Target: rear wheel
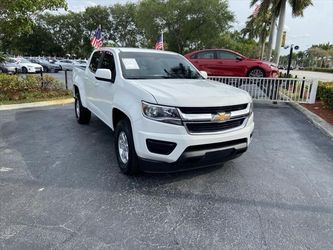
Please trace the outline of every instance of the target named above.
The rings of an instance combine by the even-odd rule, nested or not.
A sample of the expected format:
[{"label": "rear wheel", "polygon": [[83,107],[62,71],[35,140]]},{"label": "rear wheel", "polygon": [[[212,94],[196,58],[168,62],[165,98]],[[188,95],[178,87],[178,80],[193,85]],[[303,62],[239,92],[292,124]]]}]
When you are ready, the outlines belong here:
[{"label": "rear wheel", "polygon": [[126,117],[117,123],[115,131],[115,147],[117,156],[118,164],[123,174],[130,175],[135,175],[140,172],[139,168],[138,159],[135,149],[130,121]]},{"label": "rear wheel", "polygon": [[28,74],[28,71],[26,67],[22,67],[22,73],[26,74],[27,72]]},{"label": "rear wheel", "polygon": [[80,124],[88,124],[91,118],[91,113],[87,108],[83,107],[81,101],[79,93],[76,93],[75,98],[75,113],[77,121]]},{"label": "rear wheel", "polygon": [[251,70],[250,71],[248,74],[249,77],[265,77],[265,73],[262,69],[258,68],[255,68]]}]

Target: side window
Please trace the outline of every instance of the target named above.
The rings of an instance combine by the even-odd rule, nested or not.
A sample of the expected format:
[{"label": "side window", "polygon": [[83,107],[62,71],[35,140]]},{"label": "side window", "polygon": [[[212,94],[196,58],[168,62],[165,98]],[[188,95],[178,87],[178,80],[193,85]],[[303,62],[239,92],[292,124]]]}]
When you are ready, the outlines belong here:
[{"label": "side window", "polygon": [[89,69],[94,73],[95,73],[98,67],[101,57],[102,53],[99,51],[98,51],[94,53],[92,57],[90,62]]},{"label": "side window", "polygon": [[231,59],[236,60],[238,56],[238,55],[231,52],[221,50],[217,50],[219,51],[216,51],[217,55],[217,58],[220,59]]},{"label": "side window", "polygon": [[203,52],[200,52],[196,54],[196,59],[214,59],[214,51],[207,51]]},{"label": "side window", "polygon": [[98,68],[110,69],[112,73],[112,77],[111,81],[114,82],[116,76],[116,72],[115,67],[114,57],[112,53],[108,51],[105,51],[104,54],[102,61],[99,67]]}]

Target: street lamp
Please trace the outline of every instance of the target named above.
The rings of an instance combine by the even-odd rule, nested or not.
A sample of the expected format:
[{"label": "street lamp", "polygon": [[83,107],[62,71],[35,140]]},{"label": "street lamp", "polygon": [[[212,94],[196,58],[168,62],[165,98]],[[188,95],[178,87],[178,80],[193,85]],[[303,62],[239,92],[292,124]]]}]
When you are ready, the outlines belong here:
[{"label": "street lamp", "polygon": [[[287,73],[287,77],[289,77],[290,69],[292,58],[293,49],[298,50],[299,48],[299,46],[297,45],[293,46],[295,45],[293,44],[290,45],[290,51],[288,61]],[[283,48],[288,49],[289,47],[289,46],[286,46]]]}]

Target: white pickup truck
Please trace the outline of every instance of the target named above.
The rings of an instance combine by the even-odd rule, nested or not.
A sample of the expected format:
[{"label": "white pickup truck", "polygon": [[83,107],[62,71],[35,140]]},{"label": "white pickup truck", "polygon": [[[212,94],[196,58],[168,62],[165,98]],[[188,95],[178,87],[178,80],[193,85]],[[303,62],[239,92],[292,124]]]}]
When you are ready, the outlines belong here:
[{"label": "white pickup truck", "polygon": [[254,127],[251,97],[247,92],[218,82],[207,80],[207,73],[198,71],[187,59],[177,53],[145,49],[127,48],[101,48],[93,52],[88,62],[86,69],[74,68],[73,76],[76,119],[81,124],[89,123],[92,112],[114,131],[115,149],[120,169],[124,174],[136,174],[141,170],[147,172],[174,172],[214,165],[238,157],[248,149]]}]

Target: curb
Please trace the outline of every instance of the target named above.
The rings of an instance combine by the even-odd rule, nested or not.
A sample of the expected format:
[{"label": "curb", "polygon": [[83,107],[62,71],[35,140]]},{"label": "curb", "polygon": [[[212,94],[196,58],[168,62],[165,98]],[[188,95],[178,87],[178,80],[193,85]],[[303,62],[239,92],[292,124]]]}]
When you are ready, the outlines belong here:
[{"label": "curb", "polygon": [[68,98],[64,99],[54,100],[49,101],[45,101],[29,103],[16,104],[0,105],[0,111],[7,110],[11,110],[29,108],[40,107],[56,105],[60,105],[69,104],[74,102],[74,99],[72,98]]},{"label": "curb", "polygon": [[328,135],[333,141],[333,126],[323,119],[317,115],[305,108],[299,104],[298,103],[290,102],[289,105],[290,105],[305,115],[310,121],[312,123],[318,128],[325,134]]}]

